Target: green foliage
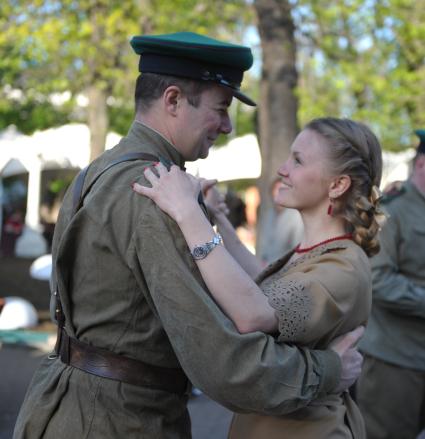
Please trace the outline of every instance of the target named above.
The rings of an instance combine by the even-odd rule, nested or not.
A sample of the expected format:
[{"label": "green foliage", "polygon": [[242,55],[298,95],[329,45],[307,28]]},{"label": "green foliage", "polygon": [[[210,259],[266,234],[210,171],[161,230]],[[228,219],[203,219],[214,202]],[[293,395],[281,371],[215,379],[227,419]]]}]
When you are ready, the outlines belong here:
[{"label": "green foliage", "polygon": [[0,131],[6,128],[10,125],[15,125],[22,133],[29,135],[37,130],[41,130],[56,126],[60,126],[70,121],[70,111],[63,107],[58,109],[48,102],[37,102],[33,100],[22,102],[14,102],[13,105],[8,105],[8,101],[0,101]]},{"label": "green foliage", "polygon": [[14,100],[0,89],[0,113],[3,125],[12,122],[25,132],[75,119],[84,121],[86,117],[84,109],[79,108],[75,111],[61,110],[47,103],[50,94],[68,91],[72,97],[67,106],[76,103],[75,97],[84,93],[88,87],[94,85],[114,98],[109,106],[112,128],[120,133],[126,133],[133,116],[133,92],[137,71],[138,59],[129,45],[129,39],[134,35],[145,33],[164,33],[187,30],[203,33],[220,38],[229,38],[234,41],[242,41],[244,20],[249,20],[250,9],[245,7],[244,0],[229,1],[223,0],[210,1],[188,0],[141,0],[137,1],[127,0],[2,0],[0,7],[0,71],[2,85],[21,92],[21,101]]},{"label": "green foliage", "polygon": [[325,9],[320,0],[308,1],[301,0],[294,3],[294,17],[298,26],[300,77],[298,92],[300,100],[299,118],[302,124],[315,117],[326,115],[349,117],[367,122],[378,134],[385,149],[399,150],[414,144],[413,129],[425,126],[424,96],[425,76],[425,1],[395,0],[329,0]]},{"label": "green foliage", "polygon": [[[26,133],[73,121],[85,122],[86,108],[76,106],[77,97],[93,84],[107,92],[110,129],[125,135],[133,117],[133,92],[138,60],[127,43],[132,35],[143,33],[164,33],[183,30],[189,30],[242,43],[247,29],[254,22],[251,2],[243,0],[228,1],[224,0],[87,0],[3,0],[0,4],[0,129],[12,123]],[[324,8],[322,0],[291,0],[297,32],[298,62],[300,77],[297,91],[300,101],[299,118],[301,125],[315,117],[326,115],[345,116],[365,121],[377,132],[385,148],[397,150],[414,144],[413,129],[425,126],[425,66],[425,0],[329,0]],[[255,131],[256,112],[236,102],[231,114],[237,135]],[[247,75],[246,92],[258,100],[258,80]],[[66,91],[71,94],[63,105],[52,104],[50,95]]]}]

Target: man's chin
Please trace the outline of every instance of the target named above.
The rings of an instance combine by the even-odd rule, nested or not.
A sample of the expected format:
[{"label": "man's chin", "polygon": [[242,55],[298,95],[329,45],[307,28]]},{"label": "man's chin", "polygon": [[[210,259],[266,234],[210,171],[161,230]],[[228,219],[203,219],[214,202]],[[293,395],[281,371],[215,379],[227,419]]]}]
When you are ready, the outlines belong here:
[{"label": "man's chin", "polygon": [[208,145],[208,146],[200,150],[199,154],[199,158],[202,159],[204,159],[208,157],[210,149],[212,145]]}]

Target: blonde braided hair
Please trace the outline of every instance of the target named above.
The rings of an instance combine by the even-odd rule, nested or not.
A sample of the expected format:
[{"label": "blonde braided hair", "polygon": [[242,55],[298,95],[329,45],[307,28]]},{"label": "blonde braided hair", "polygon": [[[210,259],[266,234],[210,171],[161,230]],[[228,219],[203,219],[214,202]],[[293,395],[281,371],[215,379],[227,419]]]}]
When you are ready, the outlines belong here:
[{"label": "blonde braided hair", "polygon": [[371,130],[362,123],[348,119],[328,118],[316,118],[306,125],[305,129],[311,129],[326,139],[331,170],[334,175],[348,175],[351,180],[350,188],[335,202],[334,214],[342,217],[347,221],[348,229],[352,233],[354,241],[363,248],[369,257],[379,252],[379,244],[377,236],[383,221],[383,215],[379,207],[380,193],[378,189],[382,174],[382,151],[378,140]]}]

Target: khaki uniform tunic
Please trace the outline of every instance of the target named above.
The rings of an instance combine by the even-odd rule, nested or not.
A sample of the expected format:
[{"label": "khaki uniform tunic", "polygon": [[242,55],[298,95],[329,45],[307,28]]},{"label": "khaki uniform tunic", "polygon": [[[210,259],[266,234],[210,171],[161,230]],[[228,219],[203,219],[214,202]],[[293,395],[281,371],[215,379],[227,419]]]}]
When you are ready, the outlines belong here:
[{"label": "khaki uniform tunic", "polygon": [[412,183],[406,182],[399,193],[388,197],[383,203],[389,217],[380,234],[381,251],[371,259],[373,278],[373,306],[370,320],[364,337],[360,344],[362,350],[369,355],[398,366],[425,372],[425,195],[421,194]]},{"label": "khaki uniform tunic", "polygon": [[[136,161],[118,164],[103,174],[89,192],[83,206],[71,220],[72,187],[65,197],[55,235],[53,253],[54,269],[53,278],[57,280],[69,334],[87,343],[154,365],[173,368],[182,367],[192,383],[220,403],[235,411],[257,412],[277,415],[295,410],[334,388],[339,380],[340,362],[336,354],[330,351],[312,351],[277,343],[274,338],[259,332],[245,335],[239,334],[232,323],[220,310],[208,293],[177,224],[149,200],[134,193],[130,185],[135,181],[148,184],[142,175],[147,162]],[[187,409],[187,397],[98,377],[64,364],[58,359],[50,360],[46,358],[34,376],[19,415],[13,439],[138,438],[191,438],[190,421]],[[134,122],[129,133],[115,148],[106,152],[91,165],[85,186],[109,163],[124,154],[142,152],[163,156],[182,167],[183,159],[170,143],[157,133],[139,122]]]},{"label": "khaki uniform tunic", "polygon": [[[368,258],[362,249],[350,240],[340,240],[320,246],[292,262],[287,263],[293,252],[274,264],[259,277],[259,285],[276,311],[279,323],[279,341],[323,349],[336,337],[366,323],[371,308],[371,276]],[[364,423],[361,414],[347,392],[340,395],[326,395],[312,402],[307,406],[285,416],[275,417],[254,414],[234,416],[230,432],[229,439],[335,439],[344,438],[365,439]]]},{"label": "khaki uniform tunic", "polygon": [[371,259],[373,286],[373,305],[370,319],[360,347],[366,355],[361,377],[358,382],[358,401],[365,418],[368,439],[414,439],[425,426],[425,196],[408,180],[399,191],[388,195],[382,200],[389,217],[379,236],[381,247],[380,252]]}]

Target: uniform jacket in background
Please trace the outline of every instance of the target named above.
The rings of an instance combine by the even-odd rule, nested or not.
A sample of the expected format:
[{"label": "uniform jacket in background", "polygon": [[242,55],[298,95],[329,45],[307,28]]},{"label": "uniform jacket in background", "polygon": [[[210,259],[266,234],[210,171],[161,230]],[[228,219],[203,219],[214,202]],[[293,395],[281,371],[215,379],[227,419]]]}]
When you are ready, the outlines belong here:
[{"label": "uniform jacket in background", "polygon": [[395,365],[425,372],[425,211],[425,197],[409,180],[398,193],[388,196],[384,203],[384,207],[389,216],[379,236],[381,247],[380,252],[371,259],[373,278],[373,303],[371,317],[360,347],[367,354]]}]

